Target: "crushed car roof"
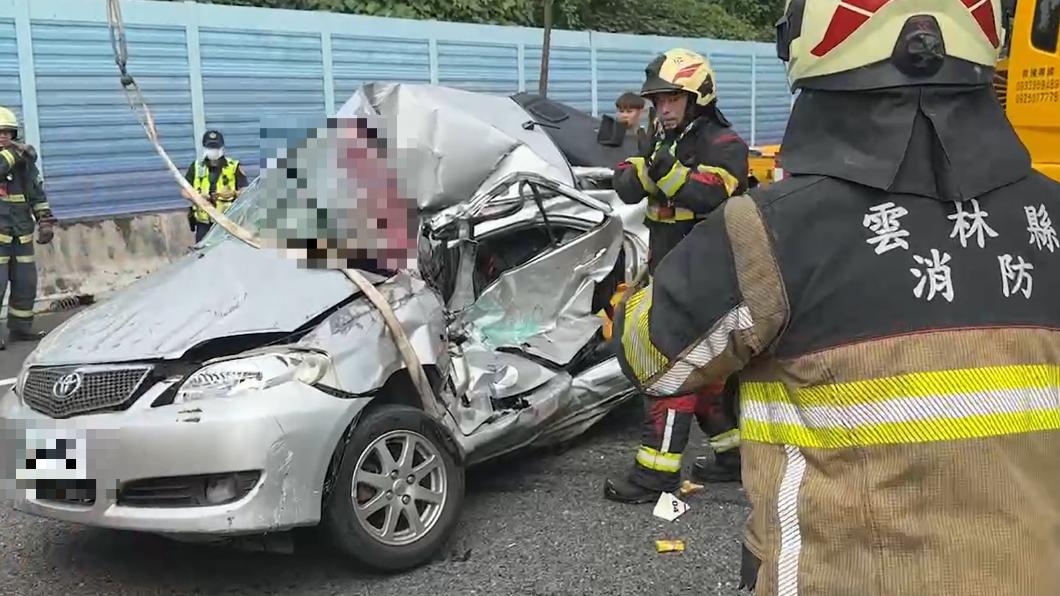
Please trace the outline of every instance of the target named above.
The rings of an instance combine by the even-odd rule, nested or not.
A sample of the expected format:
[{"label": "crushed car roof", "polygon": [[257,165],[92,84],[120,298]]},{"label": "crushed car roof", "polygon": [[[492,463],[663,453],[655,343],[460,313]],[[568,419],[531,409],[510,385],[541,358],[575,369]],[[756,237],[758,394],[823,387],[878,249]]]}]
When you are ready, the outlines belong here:
[{"label": "crushed car roof", "polygon": [[533,172],[570,186],[575,184],[569,163],[543,127],[535,124],[532,116],[510,97],[470,92],[441,86],[399,83],[366,83],[338,111],[338,118],[366,117],[385,124],[387,141],[396,145],[400,158],[399,168],[411,194],[416,197],[420,210],[437,211],[466,201],[479,192],[487,190],[503,177],[516,171]]}]

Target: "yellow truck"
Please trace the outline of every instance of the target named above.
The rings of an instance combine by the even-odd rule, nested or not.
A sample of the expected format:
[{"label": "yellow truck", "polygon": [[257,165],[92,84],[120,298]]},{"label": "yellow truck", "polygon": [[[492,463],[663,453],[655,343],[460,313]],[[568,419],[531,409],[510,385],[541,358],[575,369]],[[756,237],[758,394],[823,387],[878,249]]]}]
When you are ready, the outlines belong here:
[{"label": "yellow truck", "polygon": [[[1007,33],[998,64],[995,80],[995,90],[1016,132],[1029,151],[1036,169],[1055,180],[1060,181],[1060,0],[1003,0],[1003,19]],[[780,163],[780,145],[752,148],[749,161],[751,186],[766,185],[784,176]]]},{"label": "yellow truck", "polygon": [[1060,182],[1060,0],[1019,0],[1006,3],[1007,36],[995,81],[995,89],[1015,130],[1031,154],[1035,169]]},{"label": "yellow truck", "polygon": [[778,160],[781,144],[751,147],[749,151],[749,188],[754,188],[759,185],[766,186],[783,175]]}]

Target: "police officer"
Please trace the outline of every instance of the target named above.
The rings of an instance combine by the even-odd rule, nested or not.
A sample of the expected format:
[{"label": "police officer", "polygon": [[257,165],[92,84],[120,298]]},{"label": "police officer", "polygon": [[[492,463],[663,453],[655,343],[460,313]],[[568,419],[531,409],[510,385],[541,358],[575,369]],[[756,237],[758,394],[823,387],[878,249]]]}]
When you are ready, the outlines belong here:
[{"label": "police officer", "polygon": [[[646,78],[641,94],[652,101],[664,133],[644,154],[626,159],[616,170],[614,188],[625,203],[637,203],[647,197],[646,224],[649,230],[649,271],[653,273],[669,252],[705,217],[732,196],[746,191],[748,175],[748,148],[718,108],[715,76],[707,58],[685,49],[673,49],[656,57],[646,68]],[[681,455],[688,442],[693,417],[698,419],[706,432],[716,434],[735,429],[735,419],[717,425],[724,382],[674,397],[647,400],[643,434],[632,471],[627,478],[606,480],[605,498],[628,503],[647,503],[656,500],[662,491],[674,491],[679,487]],[[728,458],[722,457],[731,470],[738,470],[737,451],[730,449]]]},{"label": "police officer", "polygon": [[[246,176],[238,160],[224,156],[224,137],[218,130],[209,130],[203,135],[202,144],[204,151],[203,158],[189,166],[185,177],[191,185],[223,215],[232,205],[239,193],[247,184]],[[188,214],[190,228],[195,234],[196,243],[201,241],[211,227],[212,222],[208,213],[194,204]]]},{"label": "police officer", "polygon": [[1060,584],[1060,466],[1060,245],[1054,225],[1060,210],[1060,185],[1036,171],[991,88],[1001,39],[1000,2],[790,0],[778,28],[778,50],[794,89],[800,89],[786,132],[782,158],[792,178],[732,199],[700,225],[659,265],[651,285],[617,308],[615,327],[621,362],[643,392],[657,396],[684,395],[740,371],[740,421],[743,479],[752,507],[745,538],[743,585],[760,594],[860,594],[968,596],[1053,595]]},{"label": "police officer", "polygon": [[[43,186],[43,179],[36,164],[37,154],[33,147],[19,142],[19,125],[15,114],[9,109],[0,107],[0,298],[2,298],[10,281],[11,293],[8,303],[7,328],[12,341],[37,341],[44,335],[32,331],[37,290],[37,274],[33,244],[35,224],[39,225],[37,243],[48,244],[54,237],[54,221]],[[0,350],[6,346],[4,337],[0,334]]]}]

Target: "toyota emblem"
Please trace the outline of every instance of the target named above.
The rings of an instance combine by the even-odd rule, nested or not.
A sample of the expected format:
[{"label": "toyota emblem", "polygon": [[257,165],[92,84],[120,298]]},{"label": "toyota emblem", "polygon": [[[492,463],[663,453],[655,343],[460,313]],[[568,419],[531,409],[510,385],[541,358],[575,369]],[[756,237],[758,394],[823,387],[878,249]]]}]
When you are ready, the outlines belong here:
[{"label": "toyota emblem", "polygon": [[80,389],[82,382],[82,377],[80,373],[75,372],[62,376],[57,380],[52,389],[53,396],[58,400],[64,400],[71,397]]}]

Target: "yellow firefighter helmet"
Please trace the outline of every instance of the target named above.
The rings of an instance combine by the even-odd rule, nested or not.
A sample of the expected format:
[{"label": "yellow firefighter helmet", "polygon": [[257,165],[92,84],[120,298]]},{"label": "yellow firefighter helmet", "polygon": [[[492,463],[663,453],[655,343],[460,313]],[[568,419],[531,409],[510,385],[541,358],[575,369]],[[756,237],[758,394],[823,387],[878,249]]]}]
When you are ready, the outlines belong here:
[{"label": "yellow firefighter helmet", "polygon": [[19,125],[16,114],[8,108],[0,106],[0,130],[7,130],[12,131],[15,137],[17,138],[19,127]]},{"label": "yellow firefighter helmet", "polygon": [[696,105],[705,106],[715,101],[717,97],[714,72],[709,62],[704,56],[686,49],[675,48],[657,56],[645,69],[646,79],[641,91],[641,95],[647,97],[653,94],[685,91],[694,95]]},{"label": "yellow firefighter helmet", "polygon": [[787,0],[784,15],[777,24],[777,55],[785,62],[792,90],[803,88],[846,90],[864,90],[917,85],[978,85],[991,83],[1004,34],[1002,22],[1001,0]]}]

